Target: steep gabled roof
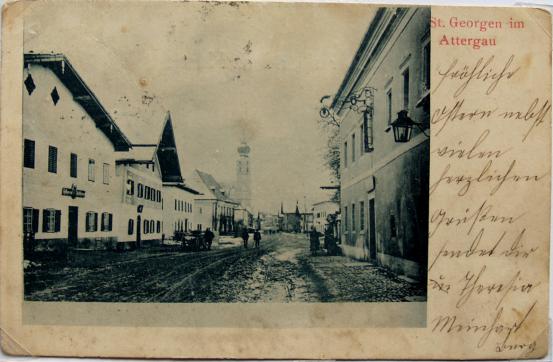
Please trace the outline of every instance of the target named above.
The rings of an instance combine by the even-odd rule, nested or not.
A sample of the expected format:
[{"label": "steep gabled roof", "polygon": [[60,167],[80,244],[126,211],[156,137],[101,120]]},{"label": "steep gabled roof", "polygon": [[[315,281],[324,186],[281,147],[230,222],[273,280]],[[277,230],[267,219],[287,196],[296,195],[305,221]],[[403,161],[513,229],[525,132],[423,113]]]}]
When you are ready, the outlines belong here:
[{"label": "steep gabled roof", "polygon": [[81,105],[95,123],[97,128],[111,141],[116,151],[128,151],[131,147],[131,143],[121,130],[96,96],[83,80],[64,54],[44,54],[26,53],[24,56],[24,65],[35,64],[39,64],[50,69],[60,80],[65,86],[72,93],[74,101]]},{"label": "steep gabled roof", "polygon": [[166,118],[157,148],[157,154],[162,175],[163,182],[183,182],[183,181],[176,144],[170,111],[166,113]]},{"label": "steep gabled roof", "polygon": [[207,173],[197,170],[196,171],[202,182],[206,187],[212,193],[213,197],[219,200],[239,204],[238,202],[231,199],[226,195],[224,194],[223,189],[213,176]]},{"label": "steep gabled roof", "polygon": [[157,139],[157,143],[147,144],[132,144],[133,149],[123,158],[116,161],[119,163],[150,163],[154,162],[156,155],[159,163],[163,182],[172,183],[182,183],[183,181],[180,166],[179,158],[176,145],[170,112],[167,111],[161,132]]}]

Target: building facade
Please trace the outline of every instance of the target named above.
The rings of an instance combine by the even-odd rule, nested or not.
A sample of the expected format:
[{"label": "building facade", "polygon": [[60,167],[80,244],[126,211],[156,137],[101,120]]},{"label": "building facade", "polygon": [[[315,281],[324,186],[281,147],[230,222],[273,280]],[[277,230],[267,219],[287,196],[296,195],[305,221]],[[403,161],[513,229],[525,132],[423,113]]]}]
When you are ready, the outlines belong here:
[{"label": "building facade", "polygon": [[340,206],[337,202],[329,201],[324,201],[313,204],[312,208],[313,220],[313,225],[318,232],[323,233],[325,230],[328,223],[328,217],[331,215],[336,215],[340,208]]},{"label": "building facade", "polygon": [[[193,215],[192,190],[183,184],[170,112],[156,122],[160,127],[156,132],[144,132],[140,143],[132,143],[63,54],[25,54],[23,113],[23,238],[26,252],[61,251],[69,249],[125,249],[154,244],[162,240],[164,231],[164,218],[169,219],[172,226],[175,218],[181,219],[181,213]],[[170,197],[176,196],[179,201],[177,210],[165,206],[164,184],[170,191]],[[194,226],[193,218],[184,216],[185,228]]]},{"label": "building facade", "polygon": [[195,190],[187,186],[183,183],[163,183],[164,197],[164,209],[163,213],[164,229],[163,227],[164,238],[173,239],[176,232],[189,232],[200,229],[196,221],[195,214],[194,199],[200,193]]},{"label": "building facade", "polygon": [[131,148],[130,142],[119,129],[111,117],[66,58],[59,54],[25,54],[23,109],[23,233],[25,246],[32,245],[32,250],[60,250],[68,247],[88,249],[114,247],[120,236],[118,230],[121,182],[116,172],[116,159]]},{"label": "building facade", "polygon": [[227,235],[235,232],[235,211],[240,204],[227,196],[225,191],[212,175],[198,170],[195,170],[191,177],[191,186],[201,194],[196,197],[194,201],[197,212],[195,216],[200,229],[201,230],[209,227],[217,235]]},{"label": "building facade", "polygon": [[[417,279],[425,278],[427,260],[428,220],[429,138],[417,128],[413,126],[411,139],[403,144],[395,142],[393,133],[389,132],[400,111],[406,111],[409,117],[421,125],[422,130],[429,128],[430,50],[430,8],[390,8],[378,9],[333,102],[332,108],[342,121],[340,128],[341,150],[341,199],[342,249],[345,254],[359,259],[370,260],[387,267],[400,274]],[[374,98],[367,112],[357,112],[350,101],[353,96],[369,89]]]}]

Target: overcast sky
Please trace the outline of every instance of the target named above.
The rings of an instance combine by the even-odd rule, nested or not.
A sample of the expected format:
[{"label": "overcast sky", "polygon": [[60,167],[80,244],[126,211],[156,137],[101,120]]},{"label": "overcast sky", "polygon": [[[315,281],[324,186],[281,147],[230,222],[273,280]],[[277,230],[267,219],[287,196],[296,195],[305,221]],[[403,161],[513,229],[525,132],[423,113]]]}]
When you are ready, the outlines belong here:
[{"label": "overcast sky", "polygon": [[165,110],[171,111],[184,177],[197,168],[209,173],[222,182],[232,182],[235,177],[236,149],[242,137],[251,145],[251,159],[253,202],[256,209],[276,212],[283,201],[286,210],[293,210],[297,200],[302,207],[329,197],[329,193],[319,189],[320,185],[329,184],[330,176],[322,161],[326,137],[317,124],[320,96],[336,92],[373,16],[375,8],[366,5],[306,4],[241,4],[237,6],[180,2],[168,3],[151,2],[137,3],[65,3],[41,2],[34,5],[25,18],[25,51],[65,53],[86,82],[133,141],[137,143],[158,137]]}]

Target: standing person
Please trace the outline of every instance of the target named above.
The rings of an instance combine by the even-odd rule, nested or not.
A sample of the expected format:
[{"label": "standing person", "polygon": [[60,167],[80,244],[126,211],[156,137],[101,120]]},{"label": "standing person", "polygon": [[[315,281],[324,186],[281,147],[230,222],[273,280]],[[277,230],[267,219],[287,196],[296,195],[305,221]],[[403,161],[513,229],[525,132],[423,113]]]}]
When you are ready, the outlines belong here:
[{"label": "standing person", "polygon": [[204,234],[204,241],[205,241],[207,246],[207,250],[211,250],[212,241],[213,241],[215,235],[214,234],[210,229],[211,228],[207,228]]},{"label": "standing person", "polygon": [[313,256],[316,252],[318,250],[320,246],[319,243],[319,239],[320,233],[316,230],[314,226],[311,227],[310,236],[310,250]]},{"label": "standing person", "polygon": [[242,234],[243,244],[245,249],[249,248],[248,247],[248,243],[249,235],[247,228],[243,228]]},{"label": "standing person", "polygon": [[261,236],[261,234],[257,228],[254,234],[255,247],[258,248],[260,244]]}]

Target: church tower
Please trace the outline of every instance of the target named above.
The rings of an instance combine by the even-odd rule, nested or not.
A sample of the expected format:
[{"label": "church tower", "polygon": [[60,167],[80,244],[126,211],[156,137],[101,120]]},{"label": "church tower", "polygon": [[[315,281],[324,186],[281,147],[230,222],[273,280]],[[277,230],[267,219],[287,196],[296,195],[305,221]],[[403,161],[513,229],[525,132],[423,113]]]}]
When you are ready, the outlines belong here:
[{"label": "church tower", "polygon": [[243,206],[247,208],[251,208],[251,176],[249,160],[250,148],[245,141],[242,141],[240,145],[237,150],[238,150],[239,157],[237,161],[237,165],[236,170],[237,170],[236,183],[236,198]]}]

